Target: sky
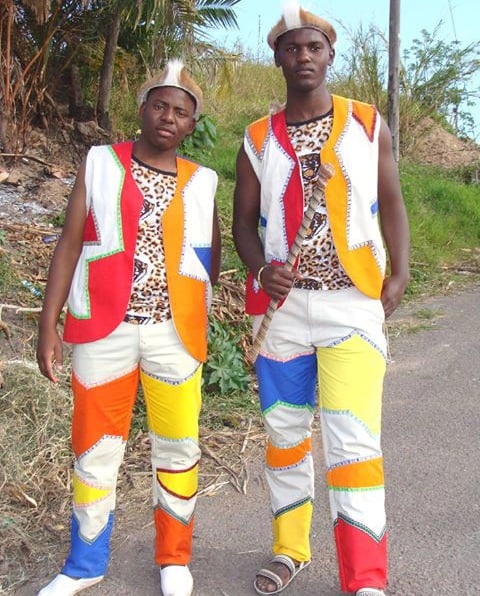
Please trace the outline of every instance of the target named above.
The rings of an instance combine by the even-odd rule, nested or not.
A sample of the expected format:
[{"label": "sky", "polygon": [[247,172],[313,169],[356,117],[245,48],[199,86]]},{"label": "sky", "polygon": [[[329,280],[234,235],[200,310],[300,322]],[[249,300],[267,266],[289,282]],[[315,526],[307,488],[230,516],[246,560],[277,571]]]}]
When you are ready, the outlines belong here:
[{"label": "sky", "polygon": [[[459,41],[461,47],[480,41],[479,26],[479,11],[476,0],[400,0],[400,56],[404,49],[410,48],[413,40],[421,37],[422,28],[431,33],[441,23],[437,38],[448,42]],[[390,0],[338,0],[333,1],[301,0],[301,4],[304,8],[329,20],[336,27],[338,40],[336,46],[337,57],[350,48],[347,31],[357,31],[361,24],[365,31],[373,23],[388,39]],[[249,49],[253,56],[265,57],[271,54],[266,42],[266,37],[270,29],[280,18],[283,0],[241,0],[235,8],[240,30],[220,31],[214,37],[227,48],[233,48],[236,41],[241,40],[242,47]],[[470,110],[475,120],[475,138],[479,143],[480,131],[480,101]],[[480,88],[480,73],[472,83],[471,88]]]}]

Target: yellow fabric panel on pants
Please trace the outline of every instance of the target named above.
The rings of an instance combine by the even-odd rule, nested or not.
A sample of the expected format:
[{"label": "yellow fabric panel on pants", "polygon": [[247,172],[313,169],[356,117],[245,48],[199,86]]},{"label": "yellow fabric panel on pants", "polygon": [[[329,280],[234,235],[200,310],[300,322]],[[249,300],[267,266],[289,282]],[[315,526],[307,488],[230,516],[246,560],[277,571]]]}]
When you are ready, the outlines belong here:
[{"label": "yellow fabric panel on pants", "polygon": [[175,440],[190,437],[196,440],[198,436],[198,418],[201,406],[201,377],[202,367],[198,366],[195,372],[188,378],[180,383],[176,382],[163,382],[141,371],[141,380],[147,407],[147,421],[149,430],[163,437]]},{"label": "yellow fabric panel on pants", "polygon": [[311,558],[311,552],[308,537],[310,530],[313,511],[313,505],[311,499],[288,511],[283,512],[278,517],[274,517],[272,521],[273,533],[273,544],[272,551],[274,555],[283,554],[289,556],[298,561],[309,561]]},{"label": "yellow fabric panel on pants", "polygon": [[381,424],[381,399],[385,366],[385,358],[367,341],[358,335],[354,335],[332,348],[317,348],[318,373],[320,381],[320,404],[322,409],[340,412],[347,411],[365,424],[372,434],[379,434]]}]

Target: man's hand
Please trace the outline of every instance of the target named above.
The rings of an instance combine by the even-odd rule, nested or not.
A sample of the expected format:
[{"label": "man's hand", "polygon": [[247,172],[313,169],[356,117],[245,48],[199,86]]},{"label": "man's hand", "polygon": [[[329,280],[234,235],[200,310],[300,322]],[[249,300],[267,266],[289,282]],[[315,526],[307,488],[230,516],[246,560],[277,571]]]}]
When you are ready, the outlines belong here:
[{"label": "man's hand", "polygon": [[59,371],[63,371],[63,343],[61,338],[56,329],[56,328],[45,330],[41,328],[39,335],[36,354],[39,367],[42,374],[47,378],[54,383],[58,383],[59,379],[54,372],[54,367]]},{"label": "man's hand", "polygon": [[285,266],[270,265],[266,265],[261,272],[260,279],[261,284],[266,293],[274,300],[282,300],[286,298],[293,284],[296,279],[302,279],[302,276],[298,272],[288,270]]},{"label": "man's hand", "polygon": [[409,279],[399,275],[392,275],[384,280],[381,297],[381,299],[385,314],[385,318],[390,317],[392,313],[396,310],[404,294]]}]

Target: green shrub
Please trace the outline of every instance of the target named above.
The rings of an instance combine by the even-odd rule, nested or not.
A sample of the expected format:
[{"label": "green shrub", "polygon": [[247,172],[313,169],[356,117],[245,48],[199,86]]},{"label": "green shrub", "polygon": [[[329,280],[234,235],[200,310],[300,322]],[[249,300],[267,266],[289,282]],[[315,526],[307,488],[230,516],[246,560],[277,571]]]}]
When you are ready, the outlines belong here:
[{"label": "green shrub", "polygon": [[208,339],[209,343],[209,357],[203,369],[203,387],[208,392],[219,393],[223,395],[235,391],[247,391],[249,384],[250,378],[246,368],[242,351],[238,344],[239,338],[233,327],[212,318],[210,323]]},{"label": "green shrub", "polygon": [[210,151],[215,146],[217,139],[217,129],[211,117],[202,113],[198,120],[195,128],[192,134],[185,138],[179,150],[179,152],[187,157],[198,160],[204,160],[205,153]]}]

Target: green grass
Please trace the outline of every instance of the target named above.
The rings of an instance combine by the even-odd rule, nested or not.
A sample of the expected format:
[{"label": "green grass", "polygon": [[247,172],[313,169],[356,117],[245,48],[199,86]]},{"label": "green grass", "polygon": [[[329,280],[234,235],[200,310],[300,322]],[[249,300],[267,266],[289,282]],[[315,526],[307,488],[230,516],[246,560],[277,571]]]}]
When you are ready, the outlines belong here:
[{"label": "green grass", "polygon": [[408,291],[408,296],[414,296],[429,290],[433,291],[444,284],[456,279],[456,274],[448,269],[464,261],[466,253],[480,247],[480,188],[466,183],[452,174],[437,168],[416,166],[409,164],[401,164],[401,183],[409,218],[411,237],[411,281]]},{"label": "green grass", "polygon": [[260,417],[260,412],[258,399],[253,392],[235,392],[225,395],[208,393],[204,392],[202,397],[203,401],[203,405],[200,420],[201,424],[213,429],[220,429],[224,427],[229,427],[234,429],[240,426],[242,419]]},{"label": "green grass", "polygon": [[0,253],[0,292],[3,298],[10,294],[11,290],[18,285],[18,279],[13,270],[9,261],[6,256]]},{"label": "green grass", "polygon": [[[28,290],[23,287],[16,268],[13,262],[15,255],[12,258],[12,253],[9,252],[7,243],[3,231],[0,231],[0,294],[2,302],[9,302],[15,300],[15,296],[19,293],[29,296]],[[7,248],[6,249],[2,248],[4,244]]]},{"label": "green grass", "polygon": [[439,310],[435,309],[435,310],[428,308],[420,308],[414,312],[414,316],[418,319],[426,321],[432,321],[441,316],[442,316],[442,314]]}]

